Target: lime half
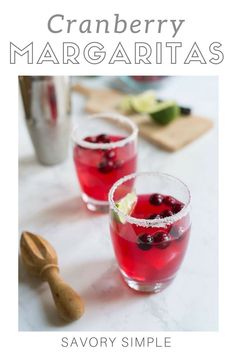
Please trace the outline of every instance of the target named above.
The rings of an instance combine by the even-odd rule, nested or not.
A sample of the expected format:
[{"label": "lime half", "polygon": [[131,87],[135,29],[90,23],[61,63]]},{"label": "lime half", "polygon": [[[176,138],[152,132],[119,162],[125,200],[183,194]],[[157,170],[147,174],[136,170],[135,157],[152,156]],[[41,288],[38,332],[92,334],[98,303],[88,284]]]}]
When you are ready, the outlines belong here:
[{"label": "lime half", "polygon": [[[129,192],[126,196],[116,203],[116,207],[125,215],[130,215],[137,201],[137,196],[134,191],[130,193]],[[122,223],[124,224],[125,222],[125,216],[123,216],[119,214],[115,214],[116,218]]]},{"label": "lime half", "polygon": [[166,101],[155,104],[155,109],[154,109],[150,112],[149,113],[152,119],[156,122],[161,125],[166,125],[172,121],[177,117],[180,115],[180,109],[176,102],[172,101]]},{"label": "lime half", "polygon": [[147,91],[143,93],[132,97],[130,102],[132,107],[135,112],[142,113],[147,113],[153,111],[156,106],[156,100],[155,93],[151,91]]},{"label": "lime half", "polygon": [[133,109],[132,108],[131,99],[132,101],[132,96],[128,95],[126,96],[122,99],[122,100],[119,105],[119,109],[123,112],[126,113],[131,113]]}]

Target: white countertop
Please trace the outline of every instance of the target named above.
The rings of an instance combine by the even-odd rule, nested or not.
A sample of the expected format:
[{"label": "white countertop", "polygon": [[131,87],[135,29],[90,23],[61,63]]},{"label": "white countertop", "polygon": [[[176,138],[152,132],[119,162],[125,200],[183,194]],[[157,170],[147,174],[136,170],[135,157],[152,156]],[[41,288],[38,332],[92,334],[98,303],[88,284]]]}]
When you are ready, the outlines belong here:
[{"label": "white countertop", "polygon": [[[160,150],[144,140],[139,139],[138,158],[138,170],[160,170],[174,175],[184,180],[191,190],[193,201],[192,221],[193,223],[189,247],[181,268],[174,282],[162,293],[149,295],[136,293],[125,285],[118,272],[110,239],[107,215],[100,215],[87,211],[80,198],[80,193],[74,169],[71,152],[65,163],[52,167],[43,167],[36,160],[23,117],[22,108],[19,111],[19,236],[24,229],[43,235],[52,243],[58,254],[61,274],[81,295],[85,301],[86,309],[84,316],[78,321],[65,325],[57,316],[47,284],[43,283],[27,274],[19,261],[19,330],[24,331],[138,331],[209,331],[218,329],[218,217],[217,213],[218,201],[217,178],[217,135],[218,81],[216,77],[170,77],[159,90],[158,98],[173,98],[182,104],[191,106],[195,114],[210,117],[215,123],[215,127],[196,141],[179,151],[171,154]],[[77,120],[81,114],[84,100],[75,94],[72,99],[73,119]],[[98,85],[104,84],[105,80],[97,78],[86,81]]]}]

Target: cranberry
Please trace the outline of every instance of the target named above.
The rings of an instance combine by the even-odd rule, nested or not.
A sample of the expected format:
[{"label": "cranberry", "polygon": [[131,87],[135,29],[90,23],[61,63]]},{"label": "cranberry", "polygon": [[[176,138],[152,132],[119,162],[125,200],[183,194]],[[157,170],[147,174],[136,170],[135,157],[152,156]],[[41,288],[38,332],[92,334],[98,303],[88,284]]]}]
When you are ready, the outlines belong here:
[{"label": "cranberry", "polygon": [[102,159],[98,166],[98,168],[100,172],[105,174],[111,172],[115,167],[115,165],[114,161],[106,159],[105,157],[104,159]]},{"label": "cranberry", "polygon": [[159,214],[153,213],[155,214],[151,214],[147,219],[160,219],[161,218]]},{"label": "cranberry", "polygon": [[169,217],[173,215],[173,212],[170,210],[165,210],[160,213],[160,217],[163,218]]},{"label": "cranberry", "polygon": [[108,173],[112,171],[121,167],[122,165],[122,161],[117,160],[109,159],[105,157],[104,156],[98,166],[99,171],[102,173]]},{"label": "cranberry", "polygon": [[112,150],[107,150],[104,152],[104,156],[108,159],[115,159],[116,158],[116,154],[115,150],[114,150],[110,149]]},{"label": "cranberry", "polygon": [[98,143],[110,143],[110,137],[109,139],[108,135],[104,134],[101,134],[96,137]]},{"label": "cranberry", "polygon": [[137,240],[137,246],[142,250],[147,250],[151,249],[153,241],[153,237],[150,235],[145,233],[141,235],[140,235]]},{"label": "cranberry", "polygon": [[89,136],[84,139],[84,140],[91,143],[97,143],[97,137],[95,136]]},{"label": "cranberry", "polygon": [[153,243],[156,247],[160,249],[164,249],[170,245],[170,241],[171,239],[169,235],[167,233],[163,232],[157,232],[153,237]]},{"label": "cranberry", "polygon": [[163,200],[163,196],[160,194],[154,193],[156,194],[152,194],[149,199],[149,202],[154,205],[159,205],[161,204]]},{"label": "cranberry", "polygon": [[176,202],[176,201],[173,197],[169,196],[165,196],[163,200],[164,204],[171,206],[173,206]]},{"label": "cranberry", "polygon": [[184,206],[182,203],[176,203],[172,206],[172,210],[174,214],[175,214],[181,211]]}]

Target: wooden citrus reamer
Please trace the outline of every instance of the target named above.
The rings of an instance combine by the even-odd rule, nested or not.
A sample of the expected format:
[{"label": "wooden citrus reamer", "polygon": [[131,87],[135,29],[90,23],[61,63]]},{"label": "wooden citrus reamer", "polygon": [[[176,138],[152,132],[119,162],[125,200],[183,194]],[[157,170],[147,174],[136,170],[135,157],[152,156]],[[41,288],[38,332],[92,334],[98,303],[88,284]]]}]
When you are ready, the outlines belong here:
[{"label": "wooden citrus reamer", "polygon": [[20,243],[21,255],[22,261],[27,269],[30,273],[40,277],[43,280],[48,282],[54,299],[55,304],[61,317],[67,321],[72,321],[80,318],[84,312],[84,305],[79,295],[60,277],[57,256],[56,252],[49,242],[42,237],[26,231],[22,233]]}]

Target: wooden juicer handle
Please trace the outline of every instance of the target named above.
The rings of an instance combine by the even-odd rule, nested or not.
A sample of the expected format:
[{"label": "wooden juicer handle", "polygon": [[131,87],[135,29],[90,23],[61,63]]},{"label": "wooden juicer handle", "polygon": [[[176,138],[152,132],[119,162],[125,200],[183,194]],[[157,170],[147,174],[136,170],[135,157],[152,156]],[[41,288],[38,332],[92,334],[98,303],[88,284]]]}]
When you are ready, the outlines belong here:
[{"label": "wooden juicer handle", "polygon": [[48,282],[50,287],[53,298],[59,314],[65,321],[71,321],[79,319],[84,314],[84,305],[81,297],[60,277],[57,259],[57,255],[54,249],[49,242],[40,236],[29,232],[23,232],[21,238],[20,244],[22,260],[29,272],[40,277],[43,280]]}]

